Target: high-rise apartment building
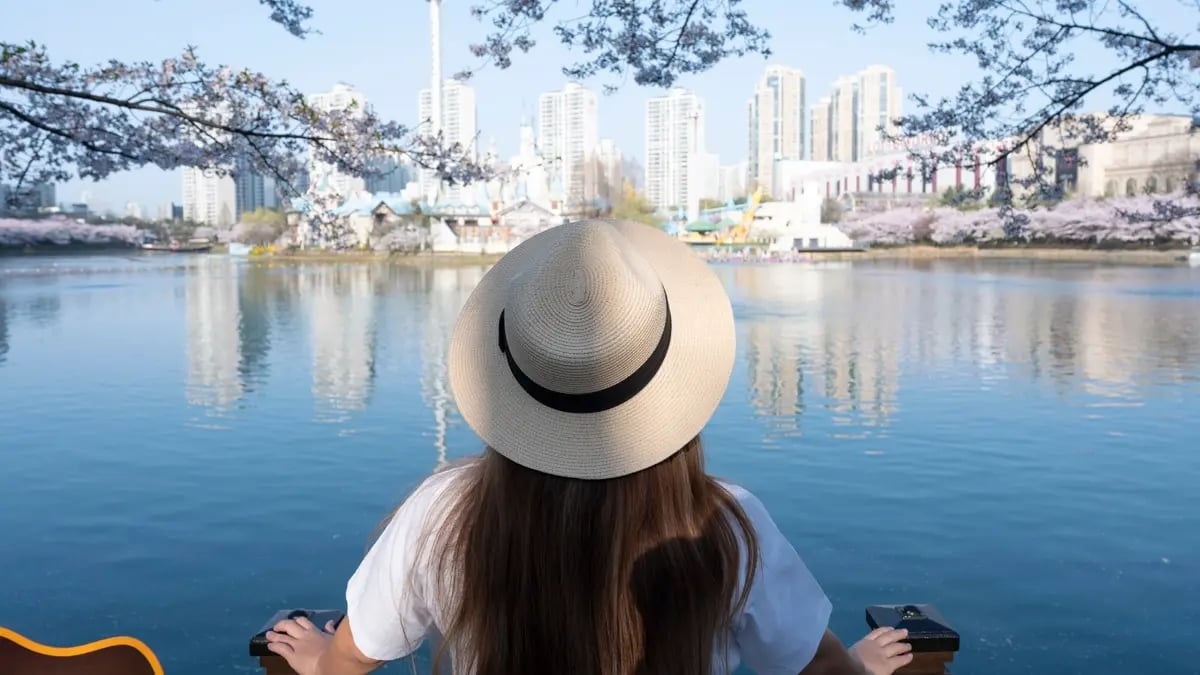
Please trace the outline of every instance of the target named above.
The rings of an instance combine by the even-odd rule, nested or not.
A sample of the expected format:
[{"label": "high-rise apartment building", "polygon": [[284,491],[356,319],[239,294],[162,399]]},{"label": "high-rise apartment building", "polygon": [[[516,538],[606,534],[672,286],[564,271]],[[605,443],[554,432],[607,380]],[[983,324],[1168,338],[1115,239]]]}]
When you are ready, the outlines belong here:
[{"label": "high-rise apartment building", "polygon": [[[458,79],[448,79],[443,82],[441,90],[440,122],[434,120],[433,97],[431,89],[423,89],[419,92],[418,103],[421,134],[430,134],[440,130],[446,145],[460,144],[467,158],[473,159],[477,157],[477,113],[476,94],[473,88]],[[432,170],[425,169],[420,172],[422,193],[432,198],[441,182]],[[460,189],[453,188],[448,198],[457,199]]]},{"label": "high-rise apartment building", "polygon": [[895,121],[902,113],[902,90],[897,86],[894,70],[887,66],[871,65],[855,75],[837,78],[830,96],[821,99],[812,109],[812,160],[822,161],[853,162],[882,153],[882,140],[885,133],[894,133],[896,129]]},{"label": "high-rise apartment building", "polygon": [[804,122],[806,105],[805,98],[805,79],[802,70],[778,65],[768,67],[756,85],[754,93],[748,104],[749,132],[749,180],[753,186],[760,187],[768,194],[773,194],[777,177],[777,163],[782,160],[799,160],[805,158]]},{"label": "high-rise apartment building", "polygon": [[562,90],[540,94],[538,108],[538,133],[539,149],[550,174],[552,184],[561,184],[565,201],[569,203],[593,199],[596,195],[596,169],[592,161],[598,142],[597,98],[594,92],[577,83],[568,83]]},{"label": "high-rise apartment building", "polygon": [[[310,187],[319,194],[324,195],[335,193],[344,199],[365,189],[365,183],[362,178],[338,171],[335,165],[320,160],[310,151],[309,167]],[[363,94],[348,84],[338,82],[331,91],[308,96],[309,104],[321,112],[346,111],[348,115],[367,110],[367,102]]]},{"label": "high-rise apartment building", "polygon": [[835,82],[831,102],[829,118],[829,130],[831,153],[831,161],[852,162],[857,159],[858,123],[858,77],[840,77]]},{"label": "high-rise apartment building", "polygon": [[[181,218],[212,227],[225,228],[232,226],[236,221],[236,186],[232,176],[213,167],[184,167],[182,171],[182,211]],[[195,115],[199,111],[196,105],[184,106],[184,111]],[[219,119],[223,118],[224,110],[220,107],[209,113]],[[195,136],[200,142],[205,142],[199,136]]]},{"label": "high-rise apartment building", "polygon": [[19,189],[8,185],[0,184],[0,214],[23,212],[33,212],[57,206],[56,195],[56,184],[47,182],[41,183],[25,184]]},{"label": "high-rise apartment building", "polygon": [[[476,94],[473,88],[460,80],[448,79],[443,82],[442,91],[441,120],[440,129],[447,144],[459,143],[473,157],[477,156],[477,115]],[[431,133],[436,127],[432,119],[432,94],[430,89],[422,89],[419,93],[419,111],[420,129],[422,133]]]},{"label": "high-rise apartment building", "polygon": [[236,186],[234,178],[228,174],[222,175],[214,168],[183,167],[182,175],[183,219],[218,228],[231,227],[236,221]]},{"label": "high-rise apartment building", "polygon": [[830,117],[832,102],[830,97],[823,97],[811,109],[811,159],[815,161],[830,161],[833,154],[831,143],[830,126]]},{"label": "high-rise apartment building", "polygon": [[656,208],[662,210],[684,208],[692,218],[697,213],[700,198],[695,188],[696,156],[704,152],[704,133],[705,125],[703,101],[697,94],[682,88],[673,88],[663,95],[647,101],[645,125],[645,182],[647,199]]},{"label": "high-rise apartment building", "polygon": [[236,164],[235,188],[236,192],[235,206],[235,215],[240,220],[244,214],[252,212],[267,205],[266,182],[264,176],[254,171],[249,162],[244,159],[239,159]]},{"label": "high-rise apartment building", "polygon": [[376,173],[365,180],[367,190],[372,193],[399,193],[404,191],[411,179],[410,167],[402,158],[390,157],[381,157],[371,161],[371,169]]},{"label": "high-rise apartment building", "polygon": [[858,120],[857,125],[858,139],[857,144],[858,152],[856,160],[880,154],[882,150],[881,145],[885,135],[895,133],[897,129],[895,120],[902,115],[902,92],[896,81],[895,71],[890,67],[872,64],[858,74]]}]

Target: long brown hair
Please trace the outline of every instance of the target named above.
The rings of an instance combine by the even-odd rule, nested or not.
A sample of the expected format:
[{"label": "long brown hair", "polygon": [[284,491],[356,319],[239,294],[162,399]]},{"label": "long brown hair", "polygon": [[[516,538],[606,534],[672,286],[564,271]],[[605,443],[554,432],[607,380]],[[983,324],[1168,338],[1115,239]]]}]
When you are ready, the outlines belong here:
[{"label": "long brown hair", "polygon": [[489,449],[467,469],[429,537],[440,599],[448,603],[442,643],[434,658],[434,673],[448,652],[453,654],[455,671],[477,675],[705,675],[728,671],[723,659],[732,622],[745,606],[759,555],[754,528],[735,498],[705,471],[699,436],[666,461],[635,474],[608,480],[580,480],[552,476],[526,468]]}]

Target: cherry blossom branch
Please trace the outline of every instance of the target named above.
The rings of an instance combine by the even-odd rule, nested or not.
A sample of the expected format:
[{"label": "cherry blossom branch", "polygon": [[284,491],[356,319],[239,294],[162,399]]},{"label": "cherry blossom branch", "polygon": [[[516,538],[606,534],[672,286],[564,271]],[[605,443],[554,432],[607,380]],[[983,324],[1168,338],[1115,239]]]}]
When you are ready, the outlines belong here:
[{"label": "cherry blossom branch", "polygon": [[274,176],[281,185],[294,185],[311,157],[349,175],[372,176],[379,156],[406,156],[415,166],[434,170],[452,185],[485,178],[490,170],[459,145],[446,143],[442,136],[423,137],[406,126],[380,119],[371,109],[352,104],[341,110],[317,110],[304,95],[283,81],[274,81],[256,72],[202,64],[194,48],[187,48],[181,56],[159,62],[126,63],[114,61],[92,67],[51,60],[44,48],[36,43],[0,45],[0,180],[17,178],[18,188],[25,182],[64,181],[75,175],[98,180],[117,172],[150,165],[165,169],[190,166],[232,174],[240,165],[261,174]]}]

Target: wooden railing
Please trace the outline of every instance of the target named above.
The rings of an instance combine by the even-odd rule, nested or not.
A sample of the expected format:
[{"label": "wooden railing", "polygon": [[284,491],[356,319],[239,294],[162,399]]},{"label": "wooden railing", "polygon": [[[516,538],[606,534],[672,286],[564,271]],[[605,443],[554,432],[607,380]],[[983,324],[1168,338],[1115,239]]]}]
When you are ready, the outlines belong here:
[{"label": "wooden railing", "polygon": [[[950,675],[949,666],[959,648],[959,635],[947,622],[936,608],[928,604],[903,605],[875,605],[866,608],[866,622],[871,629],[883,626],[903,627],[909,630],[908,640],[913,646],[914,659],[909,665],[897,671],[897,675]],[[249,640],[249,656],[257,658],[266,675],[296,675],[282,658],[267,650],[266,632],[282,619],[303,616],[322,628],[329,620],[339,623],[344,614],[335,610],[280,610]]]}]

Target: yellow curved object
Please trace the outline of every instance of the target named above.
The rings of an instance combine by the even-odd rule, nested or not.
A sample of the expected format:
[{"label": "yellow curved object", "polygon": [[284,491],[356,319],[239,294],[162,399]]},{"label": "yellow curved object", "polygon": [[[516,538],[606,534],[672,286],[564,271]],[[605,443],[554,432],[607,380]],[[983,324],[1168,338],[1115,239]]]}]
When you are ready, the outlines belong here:
[{"label": "yellow curved object", "polygon": [[755,213],[764,195],[761,186],[758,186],[748,201],[739,223],[718,240],[718,244],[740,243],[744,242],[749,233],[749,227],[753,222]]},{"label": "yellow curved object", "polygon": [[[146,664],[155,675],[164,675],[164,670],[156,655],[144,642],[130,636],[118,636],[105,638],[78,646],[59,647],[42,644],[4,627],[0,627],[0,641],[7,640],[34,654],[50,657],[61,658],[82,657],[116,647],[128,647],[137,651],[145,659]],[[9,671],[0,666],[0,675],[8,675]]]}]

